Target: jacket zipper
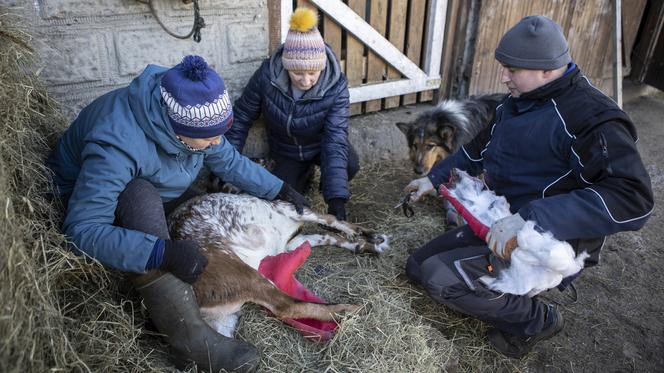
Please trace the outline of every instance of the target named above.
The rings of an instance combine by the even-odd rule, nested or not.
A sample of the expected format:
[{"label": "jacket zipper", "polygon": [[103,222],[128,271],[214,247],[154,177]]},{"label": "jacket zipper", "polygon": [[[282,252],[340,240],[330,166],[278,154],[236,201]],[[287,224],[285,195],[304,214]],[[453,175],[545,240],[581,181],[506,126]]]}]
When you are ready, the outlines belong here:
[{"label": "jacket zipper", "polygon": [[[286,125],[287,135],[293,140],[294,144],[298,147],[298,151],[300,160],[303,160],[303,153],[302,146],[298,144],[297,140],[292,134],[290,129],[291,125],[293,112],[296,104],[296,101],[271,80],[270,79],[270,84],[278,90],[287,98],[291,101],[292,105],[289,112]],[[312,98],[303,99],[297,100],[303,102],[321,100],[323,97]]]},{"label": "jacket zipper", "polygon": [[599,133],[599,140],[602,151],[602,155],[604,159],[607,173],[610,175],[612,174],[612,169],[611,164],[609,160],[608,145],[607,141],[603,133]]}]

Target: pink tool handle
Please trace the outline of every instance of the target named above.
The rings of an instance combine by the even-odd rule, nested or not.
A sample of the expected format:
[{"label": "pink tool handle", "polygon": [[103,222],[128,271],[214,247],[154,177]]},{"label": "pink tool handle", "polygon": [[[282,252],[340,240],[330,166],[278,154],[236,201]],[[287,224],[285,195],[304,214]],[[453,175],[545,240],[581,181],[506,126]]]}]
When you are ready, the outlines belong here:
[{"label": "pink tool handle", "polygon": [[453,196],[449,190],[445,185],[441,184],[439,191],[440,195],[445,198],[450,202],[466,221],[471,229],[480,239],[485,240],[490,228],[485,225],[479,220],[460,202]]}]

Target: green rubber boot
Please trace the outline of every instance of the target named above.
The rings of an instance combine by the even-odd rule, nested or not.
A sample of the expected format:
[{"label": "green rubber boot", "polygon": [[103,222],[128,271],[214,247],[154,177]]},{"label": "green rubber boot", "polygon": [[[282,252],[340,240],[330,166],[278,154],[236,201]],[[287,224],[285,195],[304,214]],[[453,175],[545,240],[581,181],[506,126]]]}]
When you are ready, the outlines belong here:
[{"label": "green rubber boot", "polygon": [[161,333],[166,335],[168,343],[171,347],[176,366],[181,369],[185,367],[193,361],[201,369],[207,372],[231,371],[240,372],[252,372],[257,368],[259,361],[259,354],[255,347],[247,343],[223,336],[210,327],[202,318],[192,287],[169,273],[167,273],[146,284],[137,288],[149,312],[152,322]]}]

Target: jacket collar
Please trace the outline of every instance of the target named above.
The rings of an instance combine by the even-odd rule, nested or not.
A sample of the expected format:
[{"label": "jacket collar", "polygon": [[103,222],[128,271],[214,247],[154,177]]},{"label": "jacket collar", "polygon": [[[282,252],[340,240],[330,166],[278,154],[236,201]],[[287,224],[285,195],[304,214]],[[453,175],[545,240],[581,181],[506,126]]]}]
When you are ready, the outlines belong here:
[{"label": "jacket collar", "polygon": [[535,100],[533,101],[547,100],[554,97],[560,96],[562,93],[575,84],[580,77],[580,71],[576,64],[571,63],[569,68],[561,77],[538,88],[532,91],[522,94],[517,101],[522,100]]}]

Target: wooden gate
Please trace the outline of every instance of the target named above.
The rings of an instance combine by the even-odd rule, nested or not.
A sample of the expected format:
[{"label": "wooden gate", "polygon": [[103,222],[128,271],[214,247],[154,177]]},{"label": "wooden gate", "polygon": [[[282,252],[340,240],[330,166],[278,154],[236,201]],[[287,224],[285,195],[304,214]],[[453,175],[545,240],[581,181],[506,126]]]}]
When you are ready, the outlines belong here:
[{"label": "wooden gate", "polygon": [[318,10],[320,17],[319,29],[325,40],[335,52],[348,79],[352,114],[375,111],[432,99],[432,91],[440,87],[440,70],[447,5],[447,0],[283,0],[270,2],[270,51],[284,41],[288,30],[288,22],[294,6],[307,6]]}]

